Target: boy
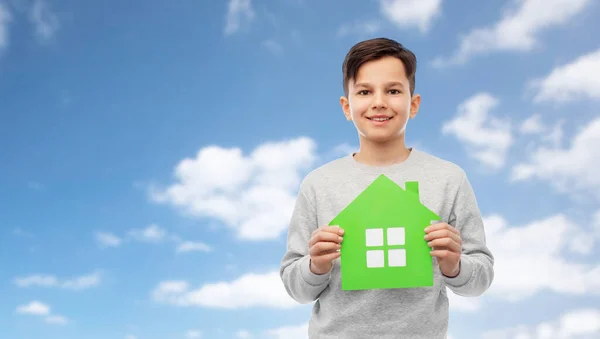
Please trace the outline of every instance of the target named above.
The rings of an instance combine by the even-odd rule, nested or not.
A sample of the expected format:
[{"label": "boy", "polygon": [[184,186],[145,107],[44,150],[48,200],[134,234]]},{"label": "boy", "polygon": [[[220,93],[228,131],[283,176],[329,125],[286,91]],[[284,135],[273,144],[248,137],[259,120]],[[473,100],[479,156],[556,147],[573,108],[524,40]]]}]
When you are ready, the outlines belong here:
[{"label": "boy", "polygon": [[[395,41],[383,37],[360,42],[351,48],[343,62],[343,83],[345,95],[339,100],[346,119],[353,122],[359,134],[359,148],[357,152],[330,162],[312,171],[302,182],[289,227],[287,249],[281,263],[281,277],[288,294],[300,303],[315,302],[309,324],[309,338],[390,338],[431,339],[446,338],[449,314],[446,286],[457,294],[464,296],[478,296],[488,289],[493,279],[493,257],[486,245],[483,223],[472,188],[463,170],[455,164],[405,146],[405,132],[408,119],[417,116],[421,96],[414,94],[415,82],[416,58],[414,54]],[[434,265],[434,287],[345,291],[341,290],[340,250],[345,230],[327,224],[365,189],[381,173],[403,186],[406,181],[419,181],[421,202],[441,217],[442,221],[429,226],[424,234],[424,238],[432,249]]]}]

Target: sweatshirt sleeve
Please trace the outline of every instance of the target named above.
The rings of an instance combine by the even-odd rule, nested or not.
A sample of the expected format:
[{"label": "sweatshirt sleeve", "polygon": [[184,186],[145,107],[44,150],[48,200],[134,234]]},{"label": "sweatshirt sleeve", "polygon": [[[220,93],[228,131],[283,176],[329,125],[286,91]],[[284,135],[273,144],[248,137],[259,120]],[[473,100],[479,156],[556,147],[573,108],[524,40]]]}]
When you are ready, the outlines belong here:
[{"label": "sweatshirt sleeve", "polygon": [[490,286],[494,277],[494,258],[486,243],[486,238],[483,221],[479,209],[473,189],[466,175],[463,172],[463,178],[456,195],[448,223],[459,230],[462,241],[462,251],[459,275],[453,278],[445,277],[446,285],[456,294],[467,297],[474,297],[482,295]]},{"label": "sweatshirt sleeve", "polygon": [[305,304],[315,301],[328,284],[331,276],[331,272],[320,275],[315,274],[310,271],[310,258],[308,250],[308,245],[312,232],[318,228],[316,210],[313,203],[308,198],[303,185],[302,184],[297,198],[288,229],[287,242],[287,248],[282,260],[280,268],[280,275],[287,292],[297,302]]}]

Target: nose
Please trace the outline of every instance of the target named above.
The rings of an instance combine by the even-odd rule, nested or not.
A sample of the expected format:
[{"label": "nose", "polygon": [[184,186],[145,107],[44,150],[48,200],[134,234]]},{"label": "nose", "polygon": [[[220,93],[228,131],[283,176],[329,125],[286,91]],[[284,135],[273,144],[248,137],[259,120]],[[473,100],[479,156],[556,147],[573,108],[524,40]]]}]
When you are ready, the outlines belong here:
[{"label": "nose", "polygon": [[377,92],[373,95],[372,108],[372,109],[376,110],[379,109],[386,108],[386,103],[385,99],[384,94],[380,93],[381,92]]}]

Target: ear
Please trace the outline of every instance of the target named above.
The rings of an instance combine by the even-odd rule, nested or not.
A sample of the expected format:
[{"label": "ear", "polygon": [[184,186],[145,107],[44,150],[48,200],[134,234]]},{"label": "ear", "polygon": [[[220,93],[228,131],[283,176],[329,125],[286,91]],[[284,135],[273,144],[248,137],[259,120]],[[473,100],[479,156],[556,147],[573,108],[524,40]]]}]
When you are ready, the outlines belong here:
[{"label": "ear", "polygon": [[419,94],[415,94],[411,99],[410,114],[411,115],[409,115],[411,119],[415,117],[418,113],[421,100],[421,98]]},{"label": "ear", "polygon": [[341,97],[340,98],[340,104],[342,108],[343,112],[345,116],[348,121],[351,121],[352,119],[350,108],[349,100],[347,97],[343,96]]}]

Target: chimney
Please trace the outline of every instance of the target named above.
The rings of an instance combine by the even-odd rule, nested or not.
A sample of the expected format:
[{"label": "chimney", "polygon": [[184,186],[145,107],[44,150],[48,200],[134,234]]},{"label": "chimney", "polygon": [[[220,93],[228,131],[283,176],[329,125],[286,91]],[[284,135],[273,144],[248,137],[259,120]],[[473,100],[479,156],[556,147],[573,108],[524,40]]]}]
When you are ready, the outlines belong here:
[{"label": "chimney", "polygon": [[416,199],[419,201],[420,201],[419,194],[419,189],[418,182],[414,181],[410,182],[406,182],[405,185],[405,190],[408,192],[410,192],[416,195]]}]

